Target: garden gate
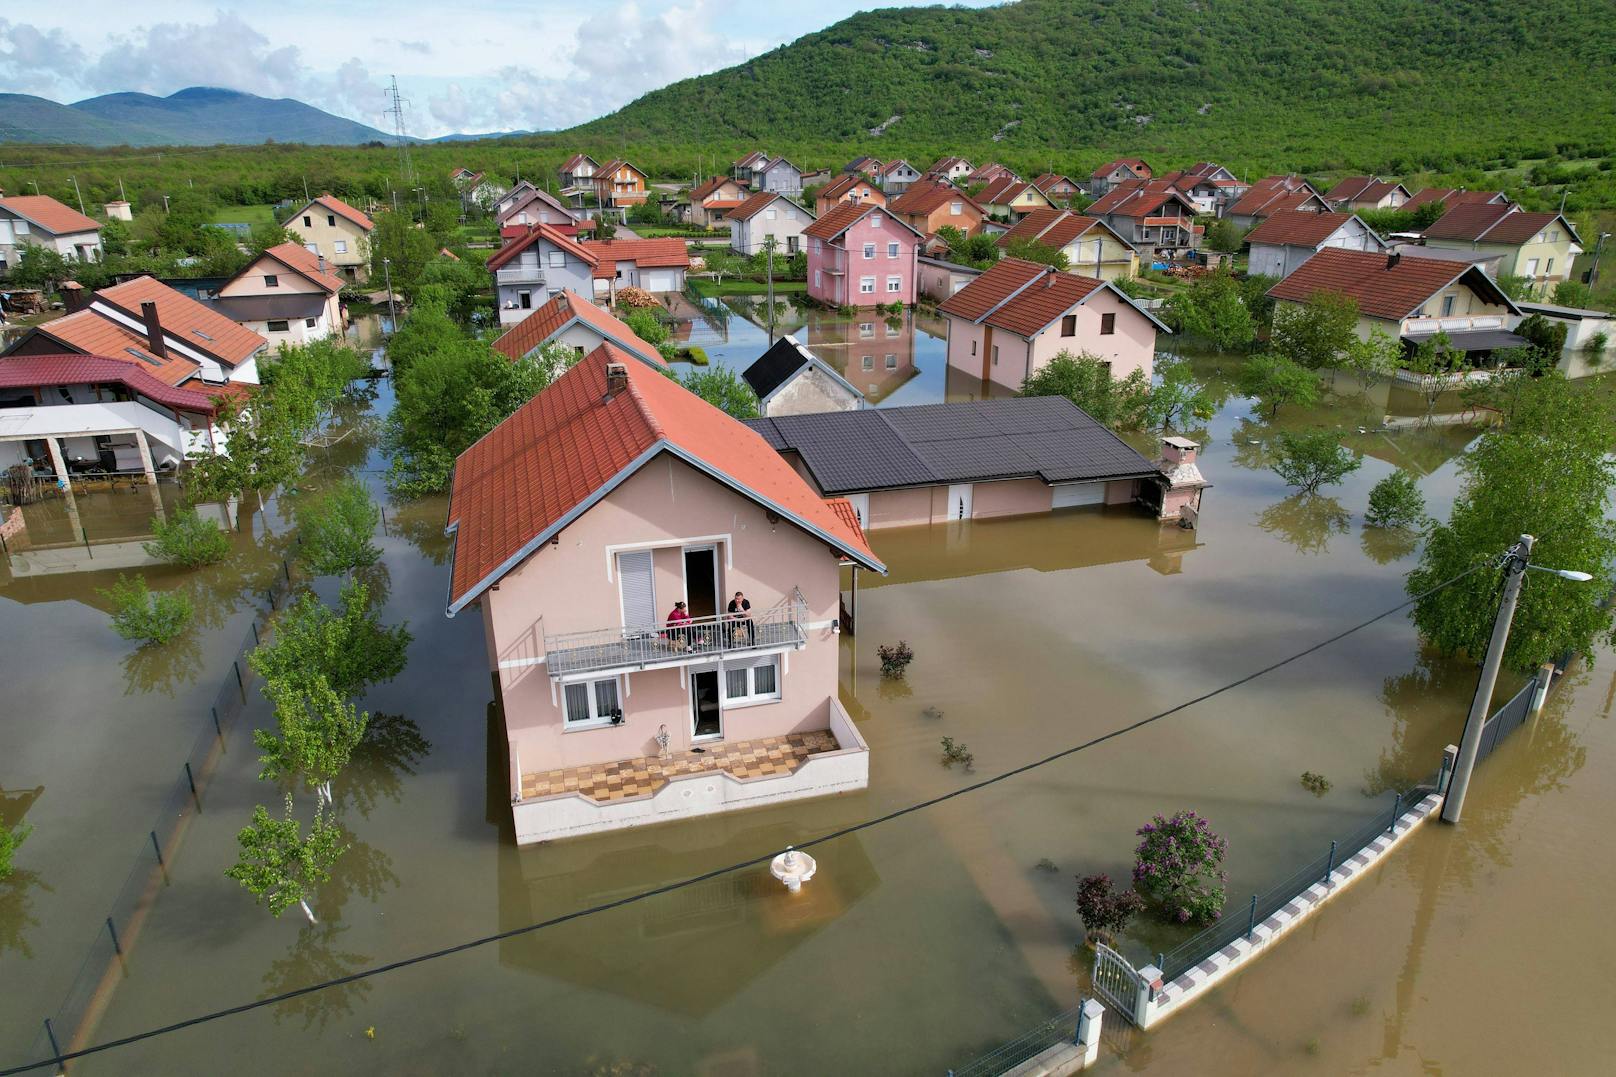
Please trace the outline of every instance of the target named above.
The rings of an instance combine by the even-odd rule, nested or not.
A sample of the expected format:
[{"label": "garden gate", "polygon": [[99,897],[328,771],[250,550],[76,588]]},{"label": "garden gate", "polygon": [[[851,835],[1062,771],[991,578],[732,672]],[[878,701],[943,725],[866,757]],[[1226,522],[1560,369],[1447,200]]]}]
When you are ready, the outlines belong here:
[{"label": "garden gate", "polygon": [[1118,1013],[1132,1023],[1137,1023],[1136,1011],[1140,993],[1140,977],[1137,971],[1122,955],[1102,943],[1095,942],[1095,959],[1092,977],[1094,990]]}]

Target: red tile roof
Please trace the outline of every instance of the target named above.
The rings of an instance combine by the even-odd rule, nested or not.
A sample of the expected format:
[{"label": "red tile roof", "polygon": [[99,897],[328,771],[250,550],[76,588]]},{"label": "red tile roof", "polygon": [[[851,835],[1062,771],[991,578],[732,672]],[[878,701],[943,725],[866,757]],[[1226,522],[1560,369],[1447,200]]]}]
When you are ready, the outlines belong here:
[{"label": "red tile roof", "polygon": [[1373,201],[1377,202],[1403,185],[1393,181],[1384,181],[1372,176],[1351,176],[1342,179],[1323,196],[1329,202]]},{"label": "red tile roof", "polygon": [[940,304],[939,311],[976,322],[1040,276],[1047,267],[1017,258],[1003,258]]},{"label": "red tile roof", "polygon": [[347,219],[369,233],[374,227],[374,223],[370,217],[327,192],[315,198],[304,207],[288,218],[288,222],[303,214],[309,207],[318,206]]},{"label": "red tile roof", "polygon": [[548,341],[572,324],[583,323],[605,338],[646,362],[663,368],[667,364],[656,348],[641,338],[624,322],[582,297],[570,291],[563,291],[540,306],[494,341],[492,347],[513,360],[518,360]]},{"label": "red tile roof", "polygon": [[966,318],[974,323],[985,323],[1029,338],[1070,310],[1096,291],[1106,287],[1105,282],[1093,278],[1055,271],[1050,267],[1006,257],[943,302],[939,309],[944,313]]},{"label": "red tile roof", "polygon": [[591,164],[595,163],[589,155],[582,153],[577,153],[568,159],[561,167],[559,171],[570,173],[575,171],[577,167],[586,161],[590,162]]},{"label": "red tile roof", "polygon": [[0,199],[0,206],[18,215],[30,223],[54,235],[100,230],[100,224],[49,196],[37,195],[19,195]]},{"label": "red tile roof", "polygon": [[1130,218],[1157,215],[1157,211],[1170,202],[1176,201],[1191,216],[1198,212],[1195,206],[1180,192],[1169,184],[1157,184],[1147,181],[1123,181],[1087,207],[1086,213],[1092,216],[1101,217],[1113,214]]},{"label": "red tile roof", "polygon": [[790,201],[777,192],[769,191],[761,191],[749,196],[726,214],[726,219],[731,220],[744,221],[750,219],[777,199]]},{"label": "red tile roof", "polygon": [[1030,188],[1036,190],[1033,186],[1012,176],[1003,176],[990,182],[977,196],[977,201],[984,205],[1008,205],[1024,191]]},{"label": "red tile roof", "polygon": [[1247,237],[1249,242],[1273,245],[1299,246],[1316,248],[1338,229],[1356,218],[1350,213],[1322,213],[1297,210],[1282,210],[1266,217]]},{"label": "red tile roof", "polygon": [[1103,178],[1119,167],[1126,167],[1137,175],[1150,176],[1150,167],[1140,158],[1121,158],[1103,164],[1091,174],[1092,178]]},{"label": "red tile roof", "polygon": [[1441,203],[1450,208],[1463,204],[1496,202],[1502,205],[1509,200],[1501,191],[1478,190],[1470,190],[1436,187],[1427,187],[1415,194],[1399,208],[1406,210],[1412,210],[1433,202]]},{"label": "red tile roof", "polygon": [[139,364],[130,360],[91,355],[62,354],[58,355],[18,355],[0,359],[0,388],[30,387],[45,384],[58,385],[118,383],[167,407],[198,413],[211,413],[217,410],[212,399],[215,393],[194,389],[176,387],[156,378]]},{"label": "red tile roof", "polygon": [[583,261],[592,268],[598,267],[598,256],[583,245],[546,223],[534,223],[527,226],[528,230],[509,242],[487,260],[487,268],[491,271],[496,271],[542,238],[565,252]]},{"label": "red tile roof", "polygon": [[826,199],[840,199],[855,188],[862,184],[873,198],[884,204],[886,195],[857,173],[847,173],[830,182],[817,193],[817,198]]},{"label": "red tile roof", "polygon": [[1289,209],[1302,209],[1310,205],[1320,211],[1328,210],[1328,206],[1308,188],[1294,189],[1264,180],[1255,185],[1226,209],[1225,216],[1240,216],[1259,217]]},{"label": "red tile roof", "polygon": [[1515,309],[1513,304],[1482,271],[1472,264],[1441,259],[1327,248],[1314,255],[1267,293],[1270,297],[1304,303],[1319,291],[1339,292],[1357,301],[1361,315],[1399,321],[1409,316],[1442,289],[1461,278],[1491,301]]},{"label": "red tile roof", "polygon": [[1047,195],[1052,187],[1063,183],[1076,189],[1076,183],[1062,174],[1044,173],[1035,178],[1032,182],[1034,187]]},{"label": "red tile roof", "polygon": [[160,326],[167,335],[188,347],[217,359],[231,367],[245,361],[269,345],[266,339],[220,313],[148,276],[144,276],[94,293],[91,308],[104,301],[139,321],[143,302],[155,302]]},{"label": "red tile roof", "polygon": [[928,172],[946,172],[958,167],[963,167],[969,171],[972,166],[967,159],[957,156],[945,156],[932,165]]},{"label": "red tile roof", "polygon": [[909,216],[926,216],[947,203],[958,201],[974,208],[985,216],[982,205],[957,188],[947,183],[929,183],[922,181],[913,185],[905,192],[889,202],[889,208],[893,213]]},{"label": "red tile roof", "polygon": [[871,201],[849,201],[838,203],[803,229],[803,235],[829,242],[833,242],[867,213],[886,213],[887,219],[919,238],[923,238],[920,233],[890,213],[886,207]]},{"label": "red tile roof", "polygon": [[198,375],[201,369],[199,363],[171,351],[167,357],[159,357],[152,353],[143,334],[90,310],[86,309],[36,327],[33,332],[52,340],[64,350],[140,363],[150,376],[168,385],[179,385]]},{"label": "red tile roof", "polygon": [[641,268],[659,268],[688,267],[690,263],[687,244],[681,239],[671,237],[654,239],[590,240],[581,246],[595,257],[602,266],[618,262],[634,262]]},{"label": "red tile roof", "polygon": [[[448,521],[454,540],[449,610],[455,612],[543,546],[550,536],[658,453],[669,451],[869,568],[885,570],[859,529],[849,526],[843,512],[821,497],[755,431],[608,343],[601,346],[460,455],[455,465]],[[627,387],[608,396],[606,367],[621,362],[627,374]]]},{"label": "red tile roof", "polygon": [[689,191],[689,197],[692,203],[698,202],[722,188],[725,184],[739,185],[733,178],[725,176],[714,176]]},{"label": "red tile roof", "polygon": [[1531,241],[1535,236],[1558,221],[1575,243],[1577,238],[1570,224],[1555,212],[1527,212],[1512,204],[1494,204],[1473,202],[1453,206],[1423,232],[1427,238],[1449,239],[1517,245]]},{"label": "red tile roof", "polygon": [[1040,207],[1030,211],[996,242],[1006,249],[1012,241],[1028,239],[1059,250],[1097,226],[1111,230],[1096,218],[1050,207]]},{"label": "red tile roof", "polygon": [[295,243],[288,242],[264,249],[263,254],[273,259],[319,286],[330,294],[340,293],[344,281],[332,273],[321,269],[318,255]]}]

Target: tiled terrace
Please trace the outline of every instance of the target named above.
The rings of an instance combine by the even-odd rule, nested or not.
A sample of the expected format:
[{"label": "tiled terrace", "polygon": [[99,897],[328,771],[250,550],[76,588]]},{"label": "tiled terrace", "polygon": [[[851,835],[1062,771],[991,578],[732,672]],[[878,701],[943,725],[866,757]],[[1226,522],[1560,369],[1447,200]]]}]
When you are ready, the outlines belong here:
[{"label": "tiled terrace", "polygon": [[666,759],[650,756],[521,775],[521,796],[525,800],[565,793],[578,793],[598,802],[610,802],[652,794],[667,784],[672,777],[721,769],[741,779],[781,776],[793,773],[811,756],[840,749],[834,733],[826,729],[742,741],[713,743],[703,752],[685,751],[670,754]]}]

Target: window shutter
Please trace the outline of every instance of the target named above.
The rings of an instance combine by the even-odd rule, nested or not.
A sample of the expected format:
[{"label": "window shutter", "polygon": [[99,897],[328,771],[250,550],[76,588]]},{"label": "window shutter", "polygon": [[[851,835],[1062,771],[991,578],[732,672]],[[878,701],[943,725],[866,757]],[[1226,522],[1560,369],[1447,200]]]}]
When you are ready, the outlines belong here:
[{"label": "window shutter", "polygon": [[618,559],[619,573],[625,628],[651,628],[657,626],[651,550],[620,553]]}]

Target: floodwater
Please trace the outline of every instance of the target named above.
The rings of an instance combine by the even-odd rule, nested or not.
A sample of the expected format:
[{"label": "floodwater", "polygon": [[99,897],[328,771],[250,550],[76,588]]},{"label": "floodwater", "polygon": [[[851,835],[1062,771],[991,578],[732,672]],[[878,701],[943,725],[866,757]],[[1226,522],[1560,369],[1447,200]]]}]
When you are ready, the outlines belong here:
[{"label": "floodwater", "polygon": [[[99,1042],[638,893],[855,824],[1090,739],[1243,675],[1398,603],[1415,550],[1362,528],[1368,488],[1395,465],[1415,468],[1434,515],[1446,515],[1470,429],[1381,432],[1373,400],[1282,414],[1279,426],[1338,425],[1366,460],[1344,483],[1310,499],[1292,498],[1265,465],[1263,445],[1276,429],[1231,394],[1199,437],[1210,480],[1199,531],[1165,528],[1124,511],[1077,510],[1046,517],[875,532],[889,577],[861,575],[857,635],[844,636],[842,697],[871,747],[871,788],[856,794],[522,849],[511,842],[505,763],[478,618],[442,616],[449,556],[442,499],[386,507],[381,617],[415,633],[404,675],[367,693],[375,733],[335,790],[350,849],[314,902],[320,925],[270,917],[223,874],[254,803],[276,804],[244,734],[232,741],[96,1029],[57,1031]],[[962,798],[815,846],[819,875],[794,899],[757,868],[83,1059],[75,1071],[116,1073],[295,1072],[682,1074],[942,1073],[1074,1005],[1083,986],[1072,876],[1098,871],[1126,877],[1136,828],[1154,814],[1196,808],[1228,839],[1231,908],[1387,805],[1392,787],[1429,772],[1462,723],[1474,672],[1423,653],[1407,620],[1394,616],[1274,674],[1138,731]],[[1461,1026],[1477,1042],[1453,1053],[1455,1072],[1488,1072],[1486,1048],[1519,1049],[1504,1021],[1462,1023],[1464,1008],[1430,1001],[1463,970],[1484,966],[1465,998],[1511,977],[1491,1002],[1565,1003],[1563,1036],[1539,1038],[1538,1062],[1573,1033],[1567,1014],[1616,1003],[1595,949],[1537,963],[1520,943],[1537,939],[1556,957],[1592,938],[1597,882],[1566,911],[1525,903],[1591,881],[1595,821],[1611,816],[1607,741],[1594,737],[1610,681],[1574,675],[1534,734],[1521,733],[1480,771],[1460,849],[1429,833],[1378,876],[1341,900],[1310,930],[1334,949],[1294,939],[1224,992],[1130,1049],[1121,1064],[1168,1073],[1202,1070],[1209,1054],[1227,1071],[1367,1068],[1358,997],[1397,1028],[1396,1061],[1441,1057]],[[12,881],[0,884],[0,1069],[38,1056],[41,1026],[71,986],[114,892],[144,854],[148,821],[203,724],[260,589],[290,548],[289,496],[242,512],[233,561],[198,573],[147,570],[154,586],[184,586],[210,596],[209,619],[187,644],[144,657],[112,634],[96,591],[117,574],[87,570],[0,580],[5,719],[0,724],[0,811],[35,826]],[[893,381],[881,402],[924,402],[950,394],[938,334],[908,319],[911,374]],[[360,431],[319,456],[307,487],[349,470],[383,491],[373,427],[345,416]],[[719,362],[743,365],[767,346],[766,331],[735,315],[689,332]],[[861,323],[808,314],[801,330],[863,359]],[[906,681],[882,681],[874,647],[903,637],[917,652]],[[1444,927],[1418,927],[1429,848],[1454,860],[1428,914]],[[1173,945],[1183,930],[1144,922],[1123,943],[1140,958]],[[942,735],[969,746],[975,773],[940,766]],[[136,497],[83,507],[141,528]],[[1503,779],[1529,742],[1560,758]],[[1471,935],[1496,889],[1513,920]],[[1304,769],[1333,781],[1322,798],[1299,786]],[[272,720],[255,691],[249,718]],[[1224,360],[1195,360],[1215,380]],[[369,413],[389,407],[385,382]]]}]

